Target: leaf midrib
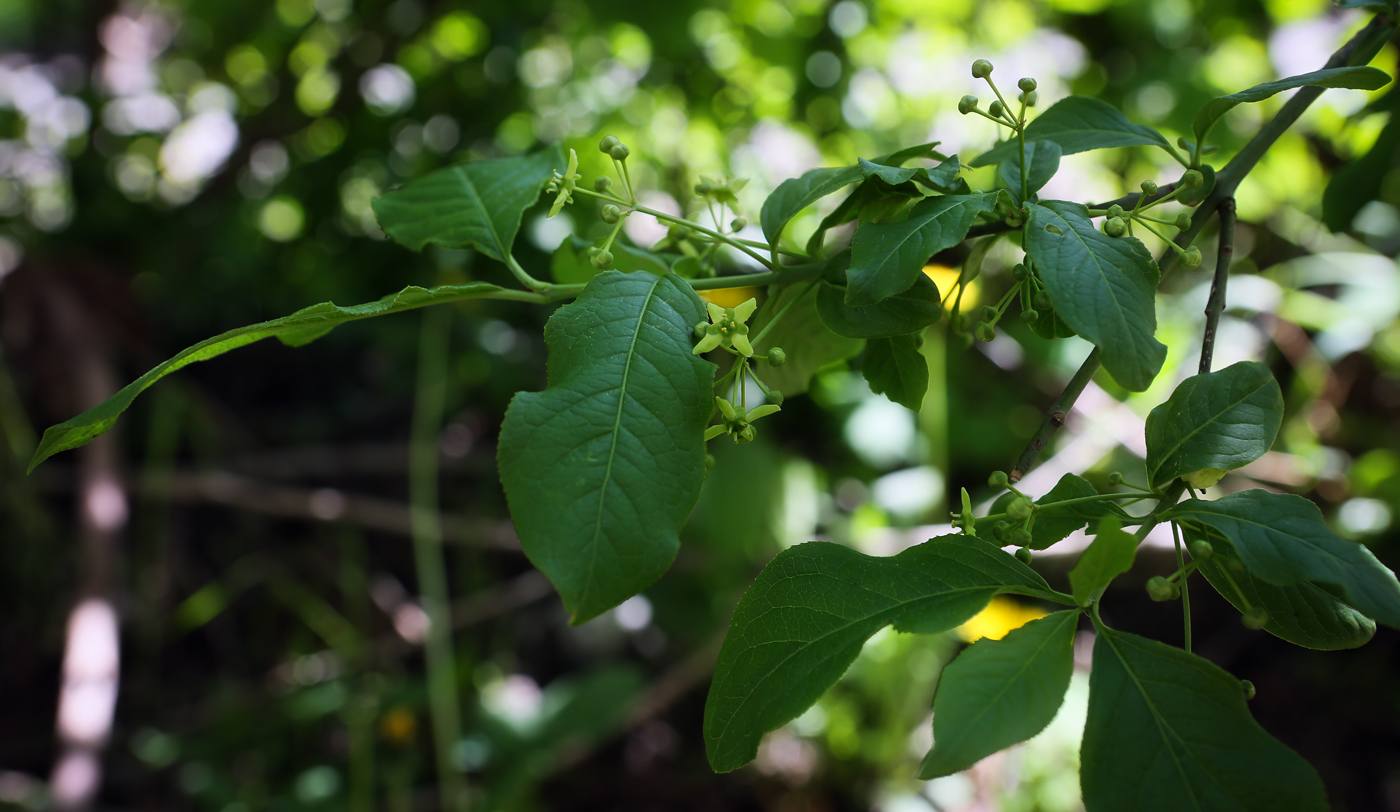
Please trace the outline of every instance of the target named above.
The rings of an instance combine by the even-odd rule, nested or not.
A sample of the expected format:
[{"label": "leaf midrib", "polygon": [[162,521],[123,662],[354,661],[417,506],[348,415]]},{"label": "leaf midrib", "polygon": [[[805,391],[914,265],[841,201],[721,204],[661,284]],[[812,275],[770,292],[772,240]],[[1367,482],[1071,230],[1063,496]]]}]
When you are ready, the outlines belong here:
[{"label": "leaf midrib", "polygon": [[495,223],[472,179],[468,175],[466,169],[462,168],[454,173],[457,177],[473,202],[481,213],[494,244],[491,248],[497,252],[499,258],[503,258],[508,253],[496,229]]},{"label": "leaf midrib", "polygon": [[[1058,218],[1065,224],[1069,233],[1073,235],[1080,245],[1093,261],[1093,266],[1097,271],[1105,289],[1118,313],[1118,321],[1126,327],[1129,323],[1125,308],[1120,302],[1115,288],[1109,282],[1108,276],[1103,269],[1103,264],[1098,255],[1070,221],[1061,212],[1047,206],[1041,206]],[[1130,328],[1127,332],[1131,335],[1132,332]]]},{"label": "leaf midrib", "polygon": [[1231,403],[1214,415],[1206,422],[1198,426],[1187,434],[1168,451],[1164,453],[1159,463],[1151,472],[1153,485],[1157,484],[1156,475],[1165,465],[1169,459],[1183,447],[1186,443],[1208,427],[1220,420],[1222,415],[1241,404],[1265,388],[1272,379],[1269,378],[1260,383],[1256,388],[1243,397]]}]

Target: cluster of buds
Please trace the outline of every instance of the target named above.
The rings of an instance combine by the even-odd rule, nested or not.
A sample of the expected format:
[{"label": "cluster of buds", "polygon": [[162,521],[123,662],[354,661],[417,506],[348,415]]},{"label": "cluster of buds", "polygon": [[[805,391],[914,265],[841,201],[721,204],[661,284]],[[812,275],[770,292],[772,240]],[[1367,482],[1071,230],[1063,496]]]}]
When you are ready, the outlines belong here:
[{"label": "cluster of buds", "polygon": [[750,443],[756,436],[752,423],[760,418],[780,411],[780,405],[767,403],[746,411],[742,406],[737,406],[722,398],[716,398],[716,402],[723,421],[711,427],[704,434],[707,441],[726,433],[732,437],[735,443]]}]

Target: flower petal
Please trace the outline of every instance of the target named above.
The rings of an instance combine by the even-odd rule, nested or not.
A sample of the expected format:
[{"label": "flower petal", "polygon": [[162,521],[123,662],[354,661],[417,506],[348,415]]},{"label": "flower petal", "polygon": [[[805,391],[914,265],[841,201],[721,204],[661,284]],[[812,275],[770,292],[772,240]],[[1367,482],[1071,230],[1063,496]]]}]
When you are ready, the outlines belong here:
[{"label": "flower petal", "polygon": [[716,323],[724,317],[724,309],[712,302],[707,302],[706,306],[710,317],[711,321]]},{"label": "flower petal", "polygon": [[718,424],[708,428],[705,433],[704,438],[707,441],[726,433],[728,429],[724,424]]},{"label": "flower petal", "polygon": [[754,354],[754,350],[747,337],[737,332],[729,338],[733,347],[746,357],[750,357]]},{"label": "flower petal", "polygon": [[751,423],[763,417],[780,411],[780,407],[772,404],[765,404],[748,411],[747,418]]},{"label": "flower petal", "polygon": [[721,412],[724,416],[726,420],[733,420],[736,413],[732,404],[724,398],[716,398],[716,403]]},{"label": "flower petal", "polygon": [[693,355],[699,355],[711,351],[721,344],[722,338],[717,330],[716,332],[707,333],[696,345],[693,349]]},{"label": "flower petal", "polygon": [[745,322],[754,313],[757,308],[757,303],[755,298],[751,298],[734,307],[733,310],[735,320],[741,324]]}]

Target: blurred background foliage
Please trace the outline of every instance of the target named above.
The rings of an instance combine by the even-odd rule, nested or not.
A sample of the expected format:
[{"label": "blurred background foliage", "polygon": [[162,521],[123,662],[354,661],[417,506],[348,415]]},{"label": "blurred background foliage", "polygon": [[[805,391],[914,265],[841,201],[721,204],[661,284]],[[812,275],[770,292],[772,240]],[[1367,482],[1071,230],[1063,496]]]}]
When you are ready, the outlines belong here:
[{"label": "blurred background foliage", "polygon": [[[603,132],[623,138],[645,203],[678,212],[699,208],[689,190],[702,173],[751,178],[740,199],[750,218],[781,179],[934,139],[969,160],[996,138],[986,122],[956,115],[973,57],[992,58],[999,78],[1037,77],[1043,107],[1072,92],[1100,96],[1175,138],[1206,98],[1315,68],[1368,17],[1318,0],[735,0],[728,2],[321,0],[0,0],[0,448],[0,807],[44,808],[59,748],[54,728],[68,610],[98,583],[122,617],[120,693],[102,757],[100,809],[436,809],[435,768],[406,495],[420,318],[416,314],[352,325],[298,351],[266,343],[181,372],[137,405],[102,452],[63,455],[26,478],[22,467],[41,427],[66,419],[188,343],[320,301],[361,303],[406,286],[472,278],[510,283],[503,266],[463,251],[408,252],[385,241],[368,205],[375,196],[436,167],[561,143],[579,150],[587,183],[606,168],[594,145]],[[987,473],[1008,467],[1088,347],[1077,339],[1043,343],[1013,322],[996,341],[964,351],[933,326],[924,345],[934,382],[917,415],[869,392],[851,360],[826,369],[748,447],[723,446],[672,573],[642,595],[579,629],[515,547],[494,467],[494,436],[511,393],[544,386],[543,308],[485,301],[455,308],[440,466],[463,734],[449,753],[478,809],[1079,810],[1075,768],[1088,679],[1081,672],[1058,720],[1042,735],[965,773],[923,785],[911,777],[930,740],[929,710],[938,672],[966,640],[1003,634],[1039,610],[1002,600],[954,636],[876,635],[843,682],[810,711],[768,738],[755,765],[722,777],[708,772],[699,730],[709,667],[735,601],[767,558],[786,545],[821,536],[887,555],[939,532],[957,487],[988,500]],[[1400,508],[1400,129],[1394,92],[1327,92],[1240,188],[1237,269],[1215,365],[1264,358],[1283,382],[1290,414],[1274,451],[1216,488],[1279,487],[1315,498],[1340,531],[1400,564],[1392,518]],[[1400,809],[1400,659],[1393,630],[1353,653],[1309,653],[1244,629],[1225,603],[1197,586],[1197,650],[1260,688],[1252,708],[1266,727],[1319,766],[1338,810]],[[1141,480],[1142,419],[1195,365],[1213,248],[1206,236],[1206,267],[1167,279],[1158,310],[1168,367],[1151,391],[1130,397],[1103,376],[1090,386],[1051,460],[1027,482],[1039,494],[1069,469],[1105,486],[1111,470]],[[1113,150],[1070,157],[1044,196],[1101,201],[1174,174],[1159,151]],[[1171,566],[1163,552],[1145,556],[1103,610],[1111,623],[1179,643],[1176,605],[1149,604],[1140,584]],[[580,202],[552,221],[528,212],[516,252],[538,276],[568,235],[597,236],[597,212]],[[1282,101],[1237,107],[1215,133],[1227,158]],[[1009,287],[1014,250],[1002,244],[978,284],[993,295]],[[627,235],[645,247],[665,233],[632,217]],[[825,208],[794,220],[792,237],[806,240]],[[1050,552],[1036,566],[1061,579],[1068,559]],[[1394,73],[1393,44],[1375,63]]]}]

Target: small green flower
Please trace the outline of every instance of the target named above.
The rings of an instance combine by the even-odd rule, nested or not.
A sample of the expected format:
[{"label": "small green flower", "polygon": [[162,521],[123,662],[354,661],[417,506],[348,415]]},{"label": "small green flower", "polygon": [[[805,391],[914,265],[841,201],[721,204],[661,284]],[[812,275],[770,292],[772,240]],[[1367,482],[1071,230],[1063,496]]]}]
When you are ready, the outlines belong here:
[{"label": "small green flower", "polygon": [[705,437],[706,442],[723,434],[731,435],[736,443],[744,443],[752,441],[756,434],[751,424],[761,418],[780,411],[780,406],[773,404],[765,404],[746,411],[742,406],[735,406],[723,398],[715,398],[721,413],[722,421],[706,430]]},{"label": "small green flower", "polygon": [[747,178],[741,178],[731,179],[726,176],[722,176],[717,179],[701,175],[701,182],[696,185],[695,191],[698,196],[709,198],[721,204],[727,205],[735,214],[739,214],[739,201],[737,195],[749,182]]},{"label": "small green flower", "polygon": [[733,349],[746,358],[754,354],[753,348],[747,337],[749,329],[744,323],[757,309],[757,300],[752,298],[734,307],[723,308],[713,303],[708,303],[707,308],[711,321],[705,328],[705,334],[693,349],[693,354],[699,355],[721,346]]},{"label": "small green flower", "polygon": [[558,214],[566,203],[572,202],[572,193],[577,187],[577,183],[583,176],[577,172],[578,166],[578,159],[574,150],[570,148],[568,165],[566,171],[562,176],[556,171],[547,188],[547,192],[557,192],[556,198],[547,216],[552,217]]}]

